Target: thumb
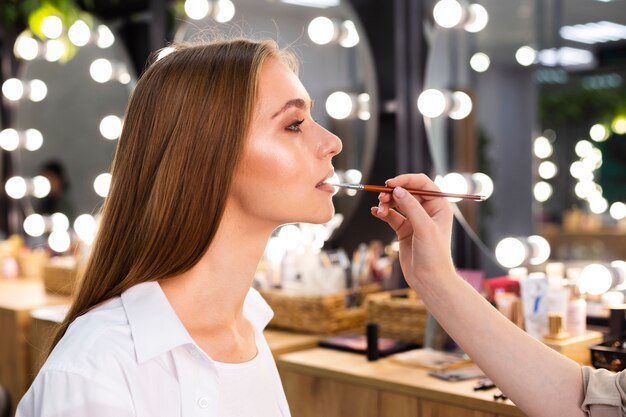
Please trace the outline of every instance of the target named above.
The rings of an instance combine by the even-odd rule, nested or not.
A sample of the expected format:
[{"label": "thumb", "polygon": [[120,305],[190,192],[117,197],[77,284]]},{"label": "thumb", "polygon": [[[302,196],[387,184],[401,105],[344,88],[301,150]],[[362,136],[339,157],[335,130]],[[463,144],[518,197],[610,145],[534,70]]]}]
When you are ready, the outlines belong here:
[{"label": "thumb", "polygon": [[401,187],[395,187],[392,194],[397,207],[405,216],[410,222],[414,231],[423,230],[426,223],[431,221],[430,217],[418,200]]}]

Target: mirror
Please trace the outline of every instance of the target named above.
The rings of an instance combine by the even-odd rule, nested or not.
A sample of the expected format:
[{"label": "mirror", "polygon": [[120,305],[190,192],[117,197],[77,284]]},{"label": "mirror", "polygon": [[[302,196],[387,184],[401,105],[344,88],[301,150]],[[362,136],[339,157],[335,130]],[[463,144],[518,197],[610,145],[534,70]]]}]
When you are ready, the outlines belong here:
[{"label": "mirror", "polygon": [[[210,10],[207,15],[195,21],[189,18],[177,29],[176,40],[190,40],[206,38],[216,33],[220,36],[250,36],[256,38],[270,38],[276,40],[281,47],[288,47],[298,55],[301,61],[300,78],[314,101],[313,116],[318,122],[341,138],[343,143],[343,151],[332,160],[340,182],[358,183],[368,178],[373,159],[377,134],[377,91],[372,54],[356,14],[348,2],[336,0],[328,1],[284,0],[240,0],[234,2],[234,16],[222,16],[220,10]],[[339,191],[334,199],[336,210],[344,219],[348,219],[356,207],[359,195],[354,192]]]},{"label": "mirror", "polygon": [[[504,2],[497,0],[483,0],[479,3],[489,12],[489,22],[484,30],[473,34],[461,28],[446,29],[434,24],[431,32],[425,87],[468,93],[472,100],[473,108],[469,116],[458,121],[445,116],[426,118],[427,133],[437,176],[454,172],[487,174],[493,181],[493,195],[481,205],[458,202],[458,218],[484,252],[486,259],[495,263],[494,250],[498,242],[507,237],[542,235],[552,244],[552,257],[562,260],[598,260],[609,261],[626,258],[623,247],[626,192],[625,182],[626,164],[623,136],[626,131],[625,59],[626,9],[620,1],[570,0]],[[590,129],[597,124],[604,126],[606,135],[597,134],[601,141],[596,142]]]}]

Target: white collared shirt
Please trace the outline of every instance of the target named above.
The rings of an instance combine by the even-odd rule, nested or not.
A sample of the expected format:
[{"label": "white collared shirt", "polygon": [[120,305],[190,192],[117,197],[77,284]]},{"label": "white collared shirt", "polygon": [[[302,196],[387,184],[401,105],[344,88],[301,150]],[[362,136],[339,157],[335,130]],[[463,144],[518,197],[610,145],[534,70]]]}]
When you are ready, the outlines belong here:
[{"label": "white collared shirt", "polygon": [[[18,406],[16,417],[147,417],[238,416],[289,417],[290,413],[274,360],[262,332],[274,313],[256,290],[250,288],[244,303],[244,315],[254,327],[258,355],[250,361],[242,364],[221,364],[214,361],[197,346],[180,321],[157,282],[146,282],[135,286],[75,320],[51,354]],[[252,375],[237,385],[237,377],[244,377],[246,368],[250,368]],[[247,395],[251,392],[255,394],[252,399]],[[231,404],[237,398],[240,404]]]}]

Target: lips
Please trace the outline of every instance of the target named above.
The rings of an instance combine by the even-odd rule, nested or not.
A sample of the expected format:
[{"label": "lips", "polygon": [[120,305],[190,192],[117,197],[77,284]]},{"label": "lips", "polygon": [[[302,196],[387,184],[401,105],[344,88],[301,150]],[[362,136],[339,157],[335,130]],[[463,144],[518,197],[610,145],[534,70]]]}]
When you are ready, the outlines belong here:
[{"label": "lips", "polygon": [[327,174],[321,181],[316,184],[316,188],[320,187],[328,183],[325,182],[334,175],[334,170],[332,170],[327,173]]}]

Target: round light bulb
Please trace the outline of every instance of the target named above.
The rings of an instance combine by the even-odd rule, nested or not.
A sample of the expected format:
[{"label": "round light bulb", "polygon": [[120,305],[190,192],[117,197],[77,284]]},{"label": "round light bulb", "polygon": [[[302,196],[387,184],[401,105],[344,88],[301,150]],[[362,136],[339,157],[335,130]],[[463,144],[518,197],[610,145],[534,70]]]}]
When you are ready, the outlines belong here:
[{"label": "round light bulb", "polygon": [[596,142],[602,142],[607,140],[609,135],[607,129],[601,124],[594,124],[590,129],[590,133],[589,131],[590,138]]},{"label": "round light bulb", "polygon": [[67,251],[70,247],[71,243],[71,239],[69,233],[66,231],[53,231],[48,238],[48,244],[50,248],[54,251],[58,253],[63,253]]},{"label": "round light bulb", "polygon": [[33,178],[33,196],[37,198],[41,198],[46,197],[50,193],[51,189],[51,185],[48,179],[44,176],[37,176]]},{"label": "round light bulb", "polygon": [[94,181],[94,189],[97,195],[101,197],[107,197],[110,188],[111,178],[111,174],[107,173],[99,174]]},{"label": "round light bulb", "polygon": [[235,6],[232,1],[228,0],[218,0],[215,4],[215,9],[213,12],[214,19],[219,23],[225,23],[229,21],[234,17],[235,13]]},{"label": "round light bulb", "polygon": [[21,99],[24,93],[24,87],[22,81],[16,78],[10,78],[5,81],[2,86],[2,92],[5,97],[9,100],[14,101]]},{"label": "round light bulb", "polygon": [[93,80],[99,83],[104,83],[108,81],[112,78],[113,74],[113,65],[109,60],[104,58],[100,58],[93,61],[90,66],[89,71],[91,76]]},{"label": "round light bulb", "polygon": [[122,120],[118,117],[114,115],[108,115],[102,119],[99,126],[100,132],[105,139],[112,140],[118,139],[122,131],[123,125]]},{"label": "round light bulb", "polygon": [[69,230],[70,223],[68,218],[65,214],[58,212],[51,214],[52,230],[53,231],[65,231]]},{"label": "round light bulb", "polygon": [[626,218],[626,205],[622,202],[614,202],[610,207],[609,212],[610,216],[614,219],[619,221],[625,218]]},{"label": "round light bulb", "polygon": [[9,197],[15,199],[19,199],[23,198],[26,194],[28,189],[26,181],[23,177],[18,176],[14,176],[7,180],[5,184],[5,190]]},{"label": "round light bulb", "polygon": [[45,232],[46,224],[44,218],[40,215],[35,213],[30,215],[26,217],[23,223],[24,230],[29,236],[36,237],[42,236]]},{"label": "round light bulb", "polygon": [[470,65],[473,70],[480,73],[485,72],[489,68],[490,64],[490,59],[488,55],[482,52],[478,52],[473,55],[470,60]]},{"label": "round light bulb", "polygon": [[580,290],[583,293],[594,295],[601,295],[610,289],[613,283],[611,271],[605,266],[600,264],[589,264],[581,270],[577,283]]},{"label": "round light bulb", "polygon": [[538,173],[541,178],[546,180],[551,179],[555,177],[558,171],[556,164],[550,161],[542,161],[539,165],[538,169]]},{"label": "round light bulb", "polygon": [[96,43],[99,48],[105,49],[109,47],[114,43],[115,39],[114,35],[109,28],[105,25],[99,25],[97,28],[97,39]]},{"label": "round light bulb", "polygon": [[439,0],[436,4],[433,10],[433,16],[436,23],[443,28],[451,28],[457,26],[463,18],[463,14],[464,14],[462,5],[457,0]]},{"label": "round light bulb", "polygon": [[325,105],[327,113],[334,119],[345,119],[351,115],[353,111],[354,104],[351,96],[345,92],[337,91],[330,94],[326,101]]},{"label": "round light bulb", "polygon": [[528,66],[532,65],[535,61],[537,53],[532,47],[528,46],[521,46],[516,52],[515,57],[518,63],[523,66]]},{"label": "round light bulb", "polygon": [[46,37],[50,39],[55,39],[62,35],[63,29],[63,24],[61,19],[57,16],[53,15],[49,15],[44,18],[41,25],[41,31]]},{"label": "round light bulb", "polygon": [[91,245],[94,241],[97,229],[97,224],[93,216],[87,214],[83,214],[78,216],[74,222],[74,230],[79,238],[87,245]]},{"label": "round light bulb", "polygon": [[370,95],[366,93],[362,93],[357,96],[357,117],[361,120],[368,120],[371,118],[370,105]]},{"label": "round light bulb", "polygon": [[575,148],[575,152],[578,157],[584,157],[590,154],[593,148],[594,148],[590,141],[585,140],[581,140],[576,143]]},{"label": "round light bulb", "polygon": [[544,238],[537,235],[533,235],[528,237],[527,241],[531,247],[531,256],[528,262],[532,265],[539,265],[547,261],[550,255],[551,251],[550,245],[548,241]]},{"label": "round light bulb", "polygon": [[360,183],[362,179],[362,172],[356,169],[349,169],[345,171],[344,176],[346,182],[356,184]]},{"label": "round light bulb", "polygon": [[341,30],[342,34],[339,39],[339,44],[346,48],[350,48],[355,46],[359,43],[360,39],[355,25],[353,21],[347,20],[341,23]]},{"label": "round light bulb", "polygon": [[302,232],[300,228],[296,225],[290,224],[291,225],[286,225],[280,228],[277,236],[281,241],[283,247],[287,250],[292,250],[298,247],[301,242],[302,238]]},{"label": "round light bulb", "polygon": [[477,186],[475,192],[480,195],[481,195],[486,199],[490,197],[493,193],[494,189],[494,185],[492,179],[487,175],[483,173],[477,172],[479,173],[474,173],[471,177]]},{"label": "round light bulb", "polygon": [[523,264],[527,254],[525,245],[518,239],[512,237],[508,237],[500,241],[497,245],[495,251],[495,255],[498,262],[505,268],[514,268]]},{"label": "round light bulb", "polygon": [[[450,193],[463,194],[468,193],[469,185],[466,178],[461,173],[452,172],[445,175],[442,179],[441,183],[441,187],[442,191]],[[447,199],[452,202],[457,202],[462,199],[450,197]]]},{"label": "round light bulb", "polygon": [[478,32],[484,29],[488,22],[489,18],[487,10],[483,6],[479,4],[471,4],[469,7],[469,11],[470,17],[468,23],[464,24],[464,29],[469,32],[474,33]]},{"label": "round light bulb", "polygon": [[435,118],[441,116],[446,111],[447,105],[447,100],[445,95],[442,91],[435,89],[427,89],[420,94],[417,101],[417,107],[421,114],[429,118]]},{"label": "round light bulb", "polygon": [[603,197],[599,195],[598,195],[591,197],[589,200],[589,207],[590,211],[596,214],[600,214],[604,213],[609,209],[609,205],[607,200]]},{"label": "round light bulb", "polygon": [[553,190],[552,186],[548,183],[543,181],[539,181],[541,182],[536,183],[533,189],[533,194],[535,199],[539,202],[544,202],[548,200],[552,196]]},{"label": "round light bulb", "polygon": [[39,102],[43,100],[47,95],[48,91],[47,86],[42,80],[36,79],[30,80],[30,92],[29,97],[31,101],[35,102]]},{"label": "round light bulb", "polygon": [[49,62],[57,62],[62,58],[66,51],[65,45],[61,41],[56,39],[52,39],[45,42],[45,48],[44,59]]},{"label": "round light bulb", "polygon": [[91,36],[91,32],[89,27],[84,21],[79,19],[74,22],[70,27],[68,31],[68,37],[71,43],[79,47],[85,46],[89,41]]},{"label": "round light bulb", "polygon": [[326,17],[321,16],[313,19],[309,24],[307,30],[308,35],[311,40],[315,43],[319,45],[325,45],[331,42],[335,37],[335,25],[332,20]]},{"label": "round light bulb", "polygon": [[210,10],[210,5],[208,0],[185,0],[184,5],[184,10],[187,16],[192,19],[197,20],[202,19],[207,16]]},{"label": "round light bulb", "polygon": [[612,130],[617,134],[622,135],[626,134],[626,116],[621,115],[623,116],[619,116],[614,119],[611,125]]},{"label": "round light bulb", "polygon": [[553,151],[552,145],[547,138],[543,136],[538,136],[535,140],[533,144],[533,149],[534,153],[537,158],[543,159],[547,158],[552,155]]},{"label": "round light bulb", "polygon": [[593,181],[589,180],[582,180],[576,183],[574,191],[578,198],[584,199],[593,193],[596,189],[596,185]]},{"label": "round light bulb", "polygon": [[20,143],[20,139],[19,134],[16,129],[8,128],[0,131],[0,148],[4,149],[4,150],[9,152],[14,151],[19,148]]},{"label": "round light bulb", "polygon": [[41,148],[43,144],[43,137],[40,131],[34,128],[30,128],[25,131],[26,139],[24,147],[29,151],[35,151]]},{"label": "round light bulb", "polygon": [[17,39],[15,43],[14,50],[15,55],[21,59],[29,61],[34,59],[38,56],[39,52],[39,42],[31,36],[27,34],[21,34]]},{"label": "round light bulb", "polygon": [[449,117],[455,120],[461,120],[467,117],[471,113],[473,105],[471,99],[469,95],[465,93],[460,91],[452,92],[452,107],[449,112]]}]

